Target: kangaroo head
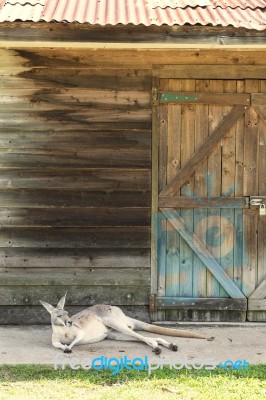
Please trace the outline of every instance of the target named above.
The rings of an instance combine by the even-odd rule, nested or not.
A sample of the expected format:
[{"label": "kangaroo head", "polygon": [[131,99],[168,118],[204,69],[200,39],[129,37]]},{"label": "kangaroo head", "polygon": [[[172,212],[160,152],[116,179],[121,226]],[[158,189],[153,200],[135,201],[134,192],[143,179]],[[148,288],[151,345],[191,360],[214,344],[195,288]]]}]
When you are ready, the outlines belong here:
[{"label": "kangaroo head", "polygon": [[40,302],[46,309],[50,314],[51,316],[51,322],[53,326],[62,326],[71,327],[72,325],[72,321],[70,317],[68,316],[68,312],[64,310],[64,309],[66,294],[60,299],[56,307],[54,307],[48,303],[44,301],[40,301]]}]

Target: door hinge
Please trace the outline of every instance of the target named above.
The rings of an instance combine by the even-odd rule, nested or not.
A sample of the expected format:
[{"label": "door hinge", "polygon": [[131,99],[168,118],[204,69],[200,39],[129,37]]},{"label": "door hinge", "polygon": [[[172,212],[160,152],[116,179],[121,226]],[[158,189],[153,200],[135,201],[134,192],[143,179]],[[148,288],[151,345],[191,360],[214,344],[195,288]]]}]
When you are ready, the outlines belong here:
[{"label": "door hinge", "polygon": [[172,93],[169,92],[165,93],[161,93],[160,98],[160,102],[163,103],[194,103],[198,101],[198,96],[194,95],[189,95],[185,93]]},{"label": "door hinge", "polygon": [[157,298],[156,294],[150,294],[149,303],[149,311],[152,312],[156,312],[157,310]]}]

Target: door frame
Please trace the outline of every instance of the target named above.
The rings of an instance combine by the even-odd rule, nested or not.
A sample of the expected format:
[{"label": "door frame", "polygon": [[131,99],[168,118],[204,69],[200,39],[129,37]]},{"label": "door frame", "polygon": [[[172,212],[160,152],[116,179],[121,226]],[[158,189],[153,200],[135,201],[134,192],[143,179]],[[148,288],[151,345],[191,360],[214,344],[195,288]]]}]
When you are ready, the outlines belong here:
[{"label": "door frame", "polygon": [[[152,201],[151,212],[152,217],[151,226],[151,283],[150,306],[150,311],[151,319],[155,320],[158,319],[158,299],[157,295],[158,283],[158,254],[157,256],[158,248],[157,227],[153,219],[157,214],[160,207],[159,200],[158,170],[159,168],[159,131],[160,127],[158,123],[159,107],[160,106],[158,89],[160,79],[210,79],[225,80],[232,79],[236,80],[253,79],[265,79],[265,66],[243,66],[221,65],[217,66],[211,65],[161,65],[153,67],[152,102]],[[247,303],[247,299],[244,295],[242,296],[238,293],[236,301],[236,307],[248,311]],[[256,302],[255,297],[259,291],[261,294],[261,288],[265,289],[266,283],[266,278],[249,298],[253,306]],[[211,299],[201,299],[202,304],[204,308],[208,302],[211,308]],[[171,219],[171,214],[173,210],[169,209],[165,213]],[[227,304],[226,299],[221,298],[221,302],[225,308]],[[256,112],[261,116],[261,109],[256,106]],[[189,302],[184,305],[189,308]],[[174,308],[174,301],[172,305]]]}]

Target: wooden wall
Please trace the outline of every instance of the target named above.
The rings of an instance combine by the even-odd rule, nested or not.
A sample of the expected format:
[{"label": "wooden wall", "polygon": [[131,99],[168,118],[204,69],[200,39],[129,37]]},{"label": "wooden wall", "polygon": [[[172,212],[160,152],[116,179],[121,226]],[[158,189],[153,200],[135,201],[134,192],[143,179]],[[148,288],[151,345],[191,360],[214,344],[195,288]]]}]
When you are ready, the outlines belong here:
[{"label": "wooden wall", "polygon": [[40,298],[54,304],[67,290],[67,307],[72,313],[94,303],[103,302],[123,306],[129,314],[146,320],[150,290],[150,244],[151,136],[152,114],[151,100],[152,72],[154,65],[176,64],[180,66],[193,65],[229,65],[233,64],[264,67],[265,53],[252,51],[213,50],[109,49],[24,48],[10,44],[0,50],[0,140],[1,144],[0,209],[1,220],[0,239],[0,323],[40,323],[49,321],[48,313],[38,305]]},{"label": "wooden wall", "polygon": [[41,56],[28,52],[1,50],[0,141],[0,163],[1,167],[0,186],[0,323],[16,323],[49,322],[49,314],[38,305],[40,299],[54,303],[67,291],[67,307],[72,312],[90,305],[101,302],[125,306],[127,312],[146,318],[150,277],[150,187],[151,151],[151,110],[150,106],[151,78],[145,70],[128,68],[98,68],[90,66],[90,57],[86,55],[87,65],[82,65],[74,55],[68,63],[69,53],[64,52],[65,62],[54,57],[55,53],[48,51]]}]

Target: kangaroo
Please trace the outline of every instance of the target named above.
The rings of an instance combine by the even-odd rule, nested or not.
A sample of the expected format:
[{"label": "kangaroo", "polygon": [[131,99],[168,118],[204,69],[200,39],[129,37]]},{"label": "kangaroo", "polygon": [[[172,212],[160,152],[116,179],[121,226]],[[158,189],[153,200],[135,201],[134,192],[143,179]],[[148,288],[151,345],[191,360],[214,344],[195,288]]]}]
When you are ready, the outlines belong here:
[{"label": "kangaroo", "polygon": [[101,304],[92,306],[74,315],[70,318],[67,311],[64,310],[66,293],[55,307],[44,301],[40,301],[41,303],[51,315],[52,335],[52,343],[54,347],[61,349],[66,353],[71,353],[73,345],[80,344],[89,344],[101,341],[105,339],[109,339],[127,341],[142,341],[152,348],[152,351],[159,355],[161,352],[160,344],[173,351],[178,351],[178,345],[168,342],[161,338],[144,337],[134,330],[146,331],[158,334],[179,337],[205,339],[202,335],[187,331],[161,327],[149,324],[126,316],[119,307]]}]

